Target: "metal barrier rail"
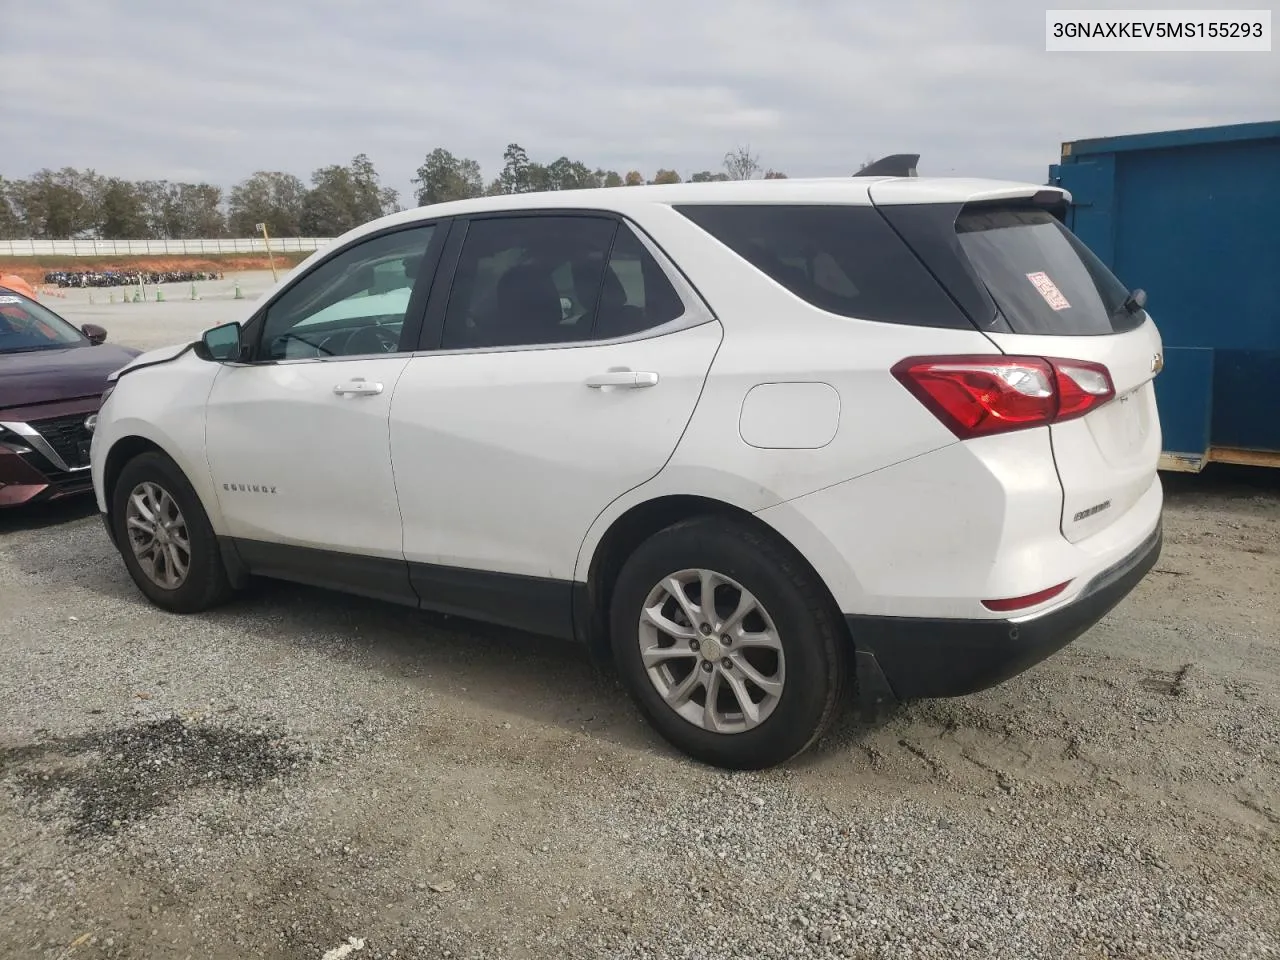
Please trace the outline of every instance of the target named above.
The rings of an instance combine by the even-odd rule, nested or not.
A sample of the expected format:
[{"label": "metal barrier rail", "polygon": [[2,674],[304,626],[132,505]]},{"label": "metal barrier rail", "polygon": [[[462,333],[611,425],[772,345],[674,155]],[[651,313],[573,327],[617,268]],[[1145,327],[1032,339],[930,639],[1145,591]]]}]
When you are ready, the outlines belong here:
[{"label": "metal barrier rail", "polygon": [[[109,256],[247,254],[266,254],[267,248],[262,238],[221,239],[151,240],[102,240],[88,239],[66,240],[0,240],[0,256]],[[332,238],[283,238],[271,237],[270,246],[271,253],[312,252],[330,242]]]}]

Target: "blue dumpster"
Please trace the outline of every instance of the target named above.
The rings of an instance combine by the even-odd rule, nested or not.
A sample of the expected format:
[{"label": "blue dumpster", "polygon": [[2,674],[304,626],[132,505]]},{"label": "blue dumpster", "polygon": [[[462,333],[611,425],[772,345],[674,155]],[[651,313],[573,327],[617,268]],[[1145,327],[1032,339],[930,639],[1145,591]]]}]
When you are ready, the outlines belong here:
[{"label": "blue dumpster", "polygon": [[1062,144],[1060,163],[1049,167],[1049,181],[1072,194],[1065,222],[1130,288],[1143,288],[1165,344],[1165,366],[1155,383],[1164,439],[1161,469],[1196,472],[1212,461],[1280,467],[1280,122],[1264,122],[1074,141]]}]

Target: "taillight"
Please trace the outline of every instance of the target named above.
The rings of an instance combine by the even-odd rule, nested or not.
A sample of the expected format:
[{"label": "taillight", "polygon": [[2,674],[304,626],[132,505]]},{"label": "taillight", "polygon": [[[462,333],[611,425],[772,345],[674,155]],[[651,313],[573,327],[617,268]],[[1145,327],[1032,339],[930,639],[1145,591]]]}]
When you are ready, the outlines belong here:
[{"label": "taillight", "polygon": [[1059,410],[1056,420],[1060,421],[1083,415],[1116,396],[1108,370],[1102,365],[1078,361],[1051,359],[1058,379]]},{"label": "taillight", "polygon": [[962,440],[970,438],[1055,423],[1082,416],[1114,397],[1115,390],[1107,368],[1091,362],[1053,358],[994,355],[911,357],[893,366],[892,374]]}]

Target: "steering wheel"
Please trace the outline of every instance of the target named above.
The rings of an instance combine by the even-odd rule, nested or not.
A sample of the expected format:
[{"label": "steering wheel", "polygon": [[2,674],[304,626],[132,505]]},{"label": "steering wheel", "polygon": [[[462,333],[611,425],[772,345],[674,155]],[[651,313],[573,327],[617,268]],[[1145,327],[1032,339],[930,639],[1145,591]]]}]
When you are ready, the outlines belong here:
[{"label": "steering wheel", "polygon": [[347,338],[342,351],[346,356],[356,356],[368,354],[393,353],[399,350],[399,332],[382,325],[375,324],[357,329]]}]

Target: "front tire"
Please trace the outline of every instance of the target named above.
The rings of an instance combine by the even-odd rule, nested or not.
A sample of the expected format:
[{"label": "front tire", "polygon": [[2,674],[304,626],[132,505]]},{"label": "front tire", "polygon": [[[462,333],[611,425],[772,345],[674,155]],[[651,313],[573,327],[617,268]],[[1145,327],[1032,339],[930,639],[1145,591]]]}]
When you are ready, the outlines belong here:
[{"label": "front tire", "polygon": [[193,487],[172,459],[155,451],[141,454],[124,465],[112,493],[112,521],[116,543],[130,575],[142,593],[156,606],[175,613],[195,613],[222,603],[232,592],[213,529]]},{"label": "front tire", "polygon": [[836,715],[846,668],[845,646],[829,601],[813,573],[789,548],[743,522],[707,516],[683,522],[652,535],[624,564],[614,588],[610,613],[611,641],[620,676],[648,720],[668,742],[701,762],[732,769],[760,769],[783,763],[806,750],[825,732]]}]

